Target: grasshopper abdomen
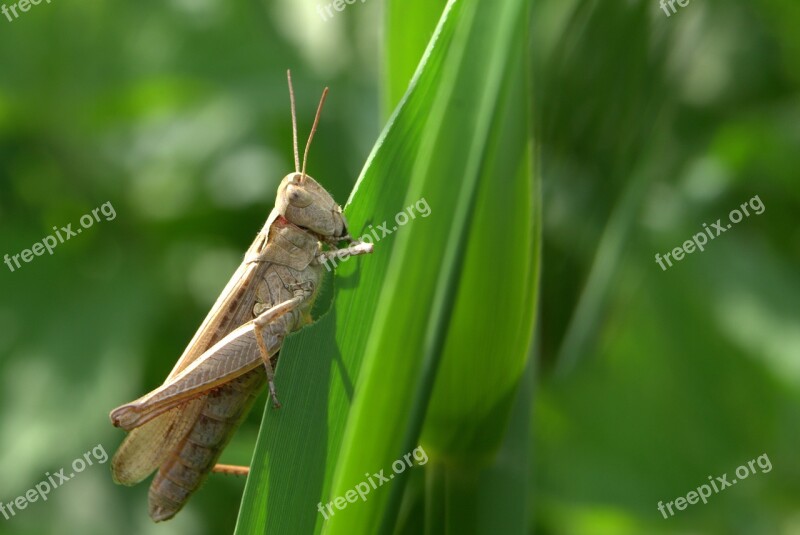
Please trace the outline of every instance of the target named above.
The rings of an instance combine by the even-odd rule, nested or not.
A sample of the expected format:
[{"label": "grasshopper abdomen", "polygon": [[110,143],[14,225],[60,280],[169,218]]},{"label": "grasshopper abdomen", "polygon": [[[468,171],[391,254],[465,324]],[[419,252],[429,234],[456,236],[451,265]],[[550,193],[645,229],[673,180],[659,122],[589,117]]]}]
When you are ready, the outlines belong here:
[{"label": "grasshopper abdomen", "polygon": [[259,367],[245,374],[207,394],[204,406],[193,427],[177,450],[160,468],[151,485],[149,493],[149,514],[154,521],[162,521],[173,517],[183,506],[191,495],[205,480],[238,426],[244,418],[266,382],[266,375],[263,367]]}]

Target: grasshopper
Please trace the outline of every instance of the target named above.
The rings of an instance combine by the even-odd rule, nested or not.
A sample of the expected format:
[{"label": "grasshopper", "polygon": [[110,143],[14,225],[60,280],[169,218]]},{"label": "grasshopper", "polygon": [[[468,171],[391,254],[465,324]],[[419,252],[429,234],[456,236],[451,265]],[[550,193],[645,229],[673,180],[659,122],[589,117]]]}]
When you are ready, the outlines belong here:
[{"label": "grasshopper", "polygon": [[[275,408],[280,407],[274,383],[274,368],[284,337],[311,322],[310,311],[323,275],[322,265],[338,254],[358,255],[372,252],[372,244],[357,242],[350,237],[342,210],[327,191],[305,172],[308,153],[328,90],[323,91],[306,145],[301,168],[298,150],[295,102],[291,73],[287,72],[292,117],[295,172],[284,177],[279,186],[274,208],[237,269],[164,383],[141,398],[112,410],[109,416],[113,424],[129,432],[112,460],[112,475],[117,484],[136,485],[158,469],[149,489],[149,515],[156,522],[172,518],[212,471],[245,475],[250,468],[216,464],[217,459],[266,383]],[[337,248],[342,241],[347,247]]]}]

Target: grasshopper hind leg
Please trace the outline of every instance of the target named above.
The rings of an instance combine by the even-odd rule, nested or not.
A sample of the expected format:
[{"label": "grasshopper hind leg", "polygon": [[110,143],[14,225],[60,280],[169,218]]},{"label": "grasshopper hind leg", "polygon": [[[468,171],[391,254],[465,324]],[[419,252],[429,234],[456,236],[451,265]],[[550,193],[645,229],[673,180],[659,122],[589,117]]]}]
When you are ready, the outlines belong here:
[{"label": "grasshopper hind leg", "polygon": [[264,325],[255,324],[255,335],[261,356],[265,366],[268,382],[269,393],[273,401],[273,405],[276,409],[282,407],[278,400],[274,383],[274,372],[268,349],[263,339],[263,333]]},{"label": "grasshopper hind leg", "polygon": [[275,408],[280,408],[281,404],[278,400],[274,383],[274,372],[271,361],[271,357],[264,339],[263,332],[266,327],[282,316],[294,310],[303,303],[306,296],[304,290],[298,290],[298,295],[263,312],[253,321],[256,340],[263,361],[265,366],[268,380],[269,391]]}]

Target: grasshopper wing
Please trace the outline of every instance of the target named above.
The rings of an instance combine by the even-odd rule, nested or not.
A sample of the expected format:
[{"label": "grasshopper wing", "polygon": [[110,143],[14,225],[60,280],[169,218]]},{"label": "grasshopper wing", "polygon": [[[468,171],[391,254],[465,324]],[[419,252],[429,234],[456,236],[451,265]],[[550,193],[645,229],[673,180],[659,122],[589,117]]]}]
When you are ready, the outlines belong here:
[{"label": "grasshopper wing", "polygon": [[117,483],[125,485],[134,485],[145,479],[163,463],[172,451],[184,438],[195,422],[205,402],[205,395],[191,400],[151,420],[130,432],[120,446],[112,460],[111,466],[113,479]]},{"label": "grasshopper wing", "polygon": [[[163,413],[130,432],[120,446],[112,461],[112,472],[115,482],[127,485],[133,485],[141,481],[161,465],[174,449],[185,437],[196,421],[205,403],[204,395],[188,401]],[[235,272],[164,383],[168,383],[219,340],[251,318],[253,298],[250,282],[259,276],[260,265],[243,263]],[[258,255],[267,245],[267,233],[262,229],[248,250],[247,255]],[[268,229],[278,215],[273,209],[264,228]]]}]

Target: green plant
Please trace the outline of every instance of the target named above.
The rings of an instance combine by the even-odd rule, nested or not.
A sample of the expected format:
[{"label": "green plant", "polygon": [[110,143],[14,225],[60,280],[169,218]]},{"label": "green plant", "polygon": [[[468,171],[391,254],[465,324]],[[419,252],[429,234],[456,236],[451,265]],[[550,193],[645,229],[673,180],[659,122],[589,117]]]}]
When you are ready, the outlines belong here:
[{"label": "green plant", "polygon": [[[345,211],[354,235],[385,221],[391,226],[396,214],[423,198],[431,208],[430,216],[402,227],[378,243],[370,259],[349,260],[337,269],[332,309],[314,325],[291,337],[282,349],[277,384],[285,409],[265,412],[236,533],[306,533],[322,531],[324,518],[315,507],[345,493],[369,474],[385,468],[421,443],[430,454],[428,507],[404,509],[400,503],[414,503],[412,486],[404,499],[405,484],[418,476],[401,477],[330,517],[325,524],[326,534],[390,532],[425,520],[432,533],[447,525],[454,534],[477,513],[479,486],[473,484],[488,469],[501,446],[528,357],[533,328],[538,267],[538,189],[533,172],[526,56],[529,14],[527,0],[505,0],[491,4],[474,0],[449,1],[412,81],[369,158]],[[461,513],[444,507],[439,498],[465,506]],[[402,78],[387,75],[387,84],[397,86]]]}]

